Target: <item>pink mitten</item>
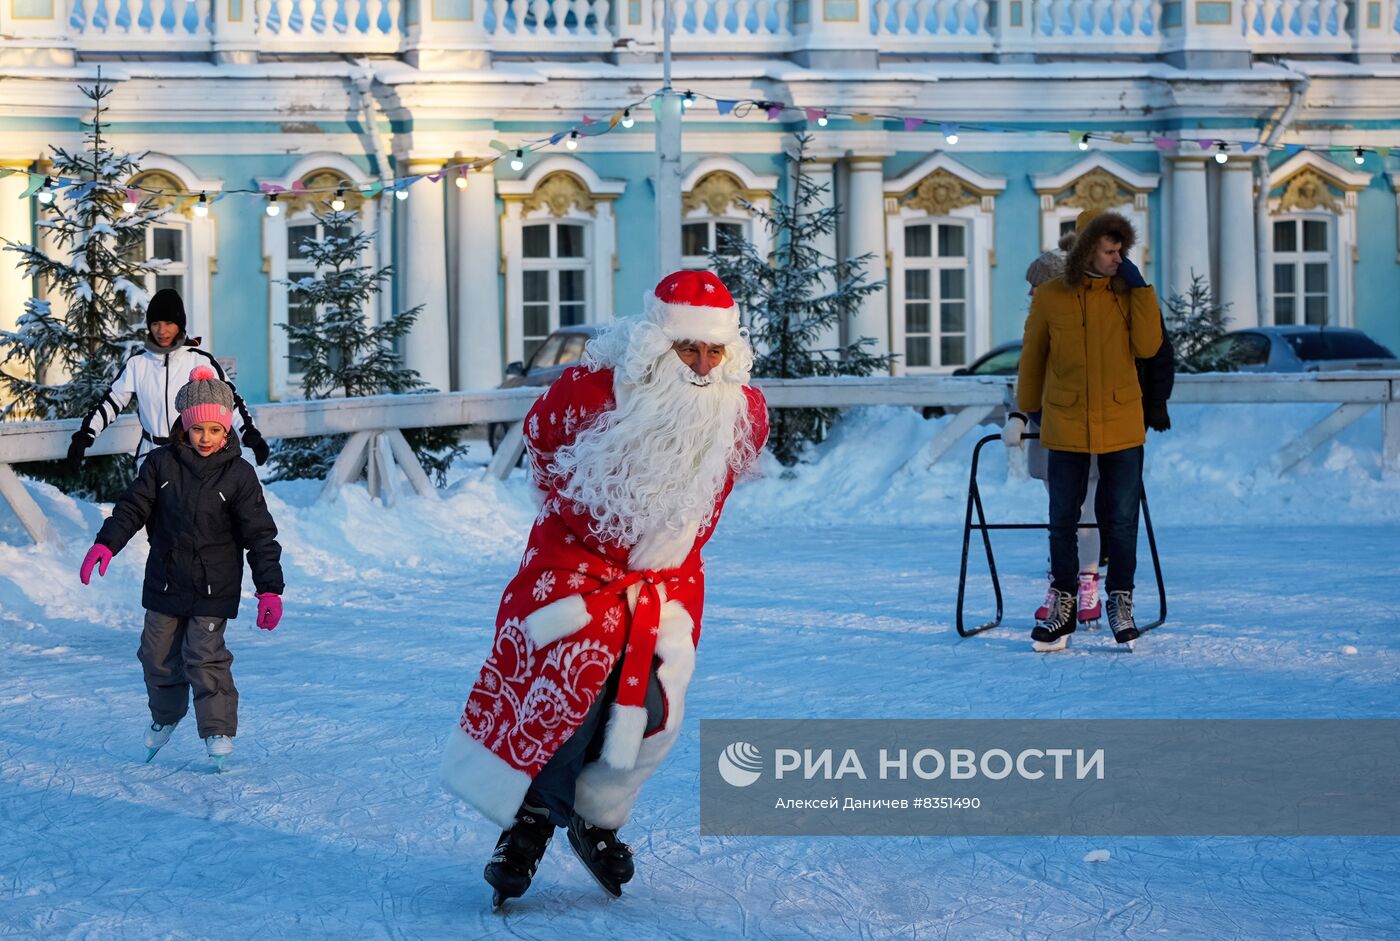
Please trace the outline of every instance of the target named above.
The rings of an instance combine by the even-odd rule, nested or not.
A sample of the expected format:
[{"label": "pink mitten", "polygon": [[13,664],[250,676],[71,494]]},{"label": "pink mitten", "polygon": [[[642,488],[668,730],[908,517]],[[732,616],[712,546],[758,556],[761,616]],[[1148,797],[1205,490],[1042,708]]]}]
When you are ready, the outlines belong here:
[{"label": "pink mitten", "polygon": [[101,544],[94,544],[88,551],[82,563],[80,571],[80,578],[83,585],[89,585],[92,570],[97,566],[99,576],[105,576],[107,568],[112,559],[113,555],[109,548]]},{"label": "pink mitten", "polygon": [[282,616],[282,602],[279,595],[270,592],[257,595],[258,601],[258,610],[256,623],[259,628],[271,631],[277,627]]}]

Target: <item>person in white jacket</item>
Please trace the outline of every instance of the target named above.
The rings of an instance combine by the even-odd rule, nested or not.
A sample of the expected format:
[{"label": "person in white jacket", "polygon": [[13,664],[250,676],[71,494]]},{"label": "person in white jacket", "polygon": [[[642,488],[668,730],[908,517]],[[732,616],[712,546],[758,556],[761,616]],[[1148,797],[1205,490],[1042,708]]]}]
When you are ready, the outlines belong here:
[{"label": "person in white jacket", "polygon": [[[186,336],[186,315],[181,297],[174,289],[158,290],[146,309],[147,333],[143,347],[134,351],[110,389],[73,435],[67,458],[70,469],[75,473],[81,465],[85,452],[126,407],[133,397],[137,400],[137,412],[143,431],[135,457],[138,472],[146,455],[155,448],[168,443],[172,424],[180,414],[174,403],[176,395],[196,365],[211,365],[221,381],[229,382],[215,357]],[[243,446],[252,452],[259,466],[266,462],[269,451],[267,443],[255,427],[247,405],[234,390],[234,427]]]}]

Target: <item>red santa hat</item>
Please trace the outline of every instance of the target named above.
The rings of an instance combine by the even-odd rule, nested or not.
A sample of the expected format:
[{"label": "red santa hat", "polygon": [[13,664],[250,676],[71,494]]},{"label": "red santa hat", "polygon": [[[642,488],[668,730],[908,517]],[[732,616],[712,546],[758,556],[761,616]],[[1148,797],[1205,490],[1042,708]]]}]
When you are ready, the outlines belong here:
[{"label": "red santa hat", "polygon": [[722,345],[737,342],[740,338],[739,312],[728,290],[719,278],[710,271],[685,269],[667,275],[645,299],[647,316],[662,328],[663,332],[674,341],[690,340]]}]

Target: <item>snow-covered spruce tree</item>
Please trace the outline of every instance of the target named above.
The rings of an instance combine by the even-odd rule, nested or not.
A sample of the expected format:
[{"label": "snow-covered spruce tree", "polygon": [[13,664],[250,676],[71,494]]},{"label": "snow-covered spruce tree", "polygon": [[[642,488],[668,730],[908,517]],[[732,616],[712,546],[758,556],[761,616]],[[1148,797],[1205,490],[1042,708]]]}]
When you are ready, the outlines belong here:
[{"label": "snow-covered spruce tree", "polygon": [[[820,349],[822,338],[852,322],[864,298],[882,289],[885,282],[868,282],[865,267],[874,255],[838,260],[823,253],[817,241],[836,232],[841,210],[835,207],[819,208],[819,199],[827,187],[805,173],[810,136],[797,135],[795,149],[786,154],[792,185],[791,199],[776,197],[768,210],[745,204],[758,225],[765,226],[775,248],[770,259],[761,256],[751,241],[722,232],[716,249],[706,252],[712,268],[729,289],[749,330],[755,353],[755,377],[798,378],[811,376],[866,375],[889,368],[891,356],[870,352],[875,339],[863,336],[843,345]],[[809,445],[822,441],[839,412],[832,408],[771,409],[769,448],[784,466],[795,465]]]},{"label": "snow-covered spruce tree", "polygon": [[[0,420],[48,420],[81,417],[96,406],[117,376],[132,344],[139,341],[144,327],[142,314],[149,299],[145,286],[147,276],[165,266],[161,260],[143,260],[146,228],[167,211],[148,201],[129,214],[122,210],[127,182],[138,172],[141,155],[114,152],[103,137],[103,119],[111,89],[100,77],[94,86],[80,88],[94,106],[82,152],[53,147],[49,182],[43,191],[53,195],[36,225],[43,237],[35,244],[5,242],[3,257],[43,284],[43,297],[28,300],[15,330],[0,333]],[[21,471],[82,495],[107,500],[119,495],[131,478],[134,468],[128,455],[88,458],[78,478],[66,477],[62,461],[24,465]]]},{"label": "snow-covered spruce tree", "polygon": [[[409,393],[429,391],[417,372],[404,366],[395,347],[414,325],[422,306],[402,312],[377,327],[366,320],[365,313],[393,273],[390,267],[375,269],[361,263],[373,241],[372,234],[354,229],[355,211],[337,211],[328,207],[321,213],[313,213],[326,234],[318,239],[305,239],[300,246],[301,256],[316,267],[316,274],[279,282],[287,287],[292,303],[311,309],[315,314],[302,323],[284,325],[294,359],[291,370],[302,375],[302,394],[311,399]],[[325,478],[344,444],[346,435],[283,439],[270,454],[271,480]],[[405,436],[424,468],[443,484],[448,466],[463,449],[459,442],[461,428],[406,429]]]},{"label": "snow-covered spruce tree", "polygon": [[1174,347],[1178,372],[1188,373],[1234,371],[1235,365],[1231,356],[1211,352],[1212,345],[1227,332],[1226,315],[1230,304],[1220,304],[1203,276],[1192,272],[1192,280],[1186,294],[1175,293],[1166,301],[1167,311],[1164,321]]}]

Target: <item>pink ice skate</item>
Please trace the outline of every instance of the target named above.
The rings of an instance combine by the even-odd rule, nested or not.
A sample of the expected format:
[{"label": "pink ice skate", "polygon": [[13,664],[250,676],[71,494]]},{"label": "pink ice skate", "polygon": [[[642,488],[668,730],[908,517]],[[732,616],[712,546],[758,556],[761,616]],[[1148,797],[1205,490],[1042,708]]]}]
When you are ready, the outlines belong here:
[{"label": "pink ice skate", "polygon": [[1096,572],[1081,572],[1078,577],[1077,620],[1081,623],[1100,620],[1102,612],[1102,602],[1100,592],[1100,574]]}]

